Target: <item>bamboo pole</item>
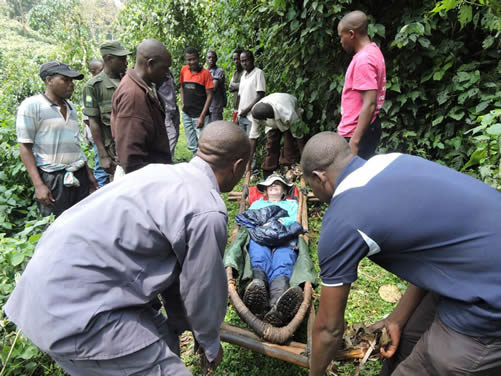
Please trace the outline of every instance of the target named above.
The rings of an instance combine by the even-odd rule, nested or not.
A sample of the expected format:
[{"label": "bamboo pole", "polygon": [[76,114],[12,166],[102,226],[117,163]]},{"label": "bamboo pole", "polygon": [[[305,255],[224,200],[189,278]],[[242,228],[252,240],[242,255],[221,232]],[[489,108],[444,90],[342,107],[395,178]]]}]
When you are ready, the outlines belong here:
[{"label": "bamboo pole", "polygon": [[[307,351],[307,345],[303,343],[291,341],[286,345],[279,345],[263,341],[255,334],[248,330],[225,323],[223,323],[220,332],[220,337],[223,341],[244,347],[263,354],[269,356],[299,365],[309,369],[309,357]],[[346,360],[361,359],[365,356],[370,345],[364,343],[355,348],[343,350],[335,354],[333,360]]]},{"label": "bamboo pole", "polygon": [[301,347],[285,346],[274,345],[274,344],[263,342],[257,336],[253,336],[251,332],[243,330],[243,333],[232,326],[224,323],[221,329],[220,334],[221,339],[224,341],[247,348],[253,351],[261,353],[268,356],[282,360],[307,368],[309,368],[309,362],[308,357],[301,354],[302,350]]}]

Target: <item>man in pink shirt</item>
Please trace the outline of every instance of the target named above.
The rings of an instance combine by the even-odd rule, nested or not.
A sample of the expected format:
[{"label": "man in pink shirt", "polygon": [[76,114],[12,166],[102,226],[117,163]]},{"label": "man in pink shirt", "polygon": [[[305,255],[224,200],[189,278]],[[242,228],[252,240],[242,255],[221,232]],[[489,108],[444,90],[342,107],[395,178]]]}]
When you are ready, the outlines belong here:
[{"label": "man in pink shirt", "polygon": [[342,118],[337,130],[339,134],[347,140],[353,153],[367,159],[374,155],[381,135],[381,124],[377,115],[384,103],[386,87],[386,73],[384,57],[376,44],[371,41],[368,35],[368,19],[366,14],[361,11],[353,11],[344,16],[338,25],[338,35],[343,48],[348,53],[355,53],[346,73],[341,102],[341,108]]}]

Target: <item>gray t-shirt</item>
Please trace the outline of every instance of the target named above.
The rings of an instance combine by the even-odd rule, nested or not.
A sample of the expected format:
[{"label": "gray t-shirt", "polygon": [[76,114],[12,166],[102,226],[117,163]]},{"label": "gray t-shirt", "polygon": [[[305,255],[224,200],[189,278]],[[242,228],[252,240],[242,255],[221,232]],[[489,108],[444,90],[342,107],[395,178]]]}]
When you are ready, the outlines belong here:
[{"label": "gray t-shirt", "polygon": [[32,258],[5,306],[6,314],[36,346],[52,355],[66,359],[113,359],[139,350],[158,340],[160,336],[154,322],[150,302],[161,292],[168,296],[166,306],[169,327],[175,334],[190,328],[211,362],[216,357],[220,346],[219,329],[224,319],[227,303],[227,281],[222,259],[227,237],[227,217],[225,205],[220,196],[216,178],[208,164],[196,156],[191,162],[173,165],[151,164],[106,186],[63,213],[46,231],[39,242]]},{"label": "gray t-shirt", "polygon": [[176,98],[176,90],[174,80],[172,74],[168,74],[162,82],[157,89],[157,93],[162,99],[166,113],[177,112],[178,110]]},{"label": "gray t-shirt", "polygon": [[209,109],[210,113],[218,112],[222,112],[227,103],[225,88],[225,75],[223,69],[218,67],[208,69],[214,81],[214,85],[216,85],[216,81],[220,82],[218,86],[215,90],[212,99]]}]

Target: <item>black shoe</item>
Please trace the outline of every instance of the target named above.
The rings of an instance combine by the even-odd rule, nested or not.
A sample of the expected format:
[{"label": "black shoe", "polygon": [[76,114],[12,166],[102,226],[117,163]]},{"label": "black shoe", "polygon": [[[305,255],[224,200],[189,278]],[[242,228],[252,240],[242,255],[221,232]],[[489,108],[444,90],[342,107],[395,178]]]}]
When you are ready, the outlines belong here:
[{"label": "black shoe", "polygon": [[267,308],[268,300],[268,295],[266,286],[264,281],[260,279],[253,279],[247,286],[243,298],[243,302],[249,309],[252,313],[259,316],[263,314]]},{"label": "black shoe", "polygon": [[283,315],[277,310],[277,306],[275,305],[270,309],[272,310],[268,311],[264,317],[264,321],[269,323],[270,324],[275,327],[282,327],[286,325]]},{"label": "black shoe", "polygon": [[289,283],[289,279],[285,276],[278,276],[271,282],[270,289],[270,306],[273,306],[282,295],[288,290],[290,286]]},{"label": "black shoe", "polygon": [[276,302],[272,307],[269,312],[265,315],[264,320],[265,321],[276,327],[282,327],[286,325],[293,319],[297,312],[303,300],[303,291],[299,286],[295,286],[288,289],[280,296]]},{"label": "black shoe", "polygon": [[284,321],[284,325],[291,321],[294,317],[299,309],[300,306],[303,301],[303,290],[298,286],[290,287],[285,293],[280,296],[275,305],[277,310],[281,315]]}]

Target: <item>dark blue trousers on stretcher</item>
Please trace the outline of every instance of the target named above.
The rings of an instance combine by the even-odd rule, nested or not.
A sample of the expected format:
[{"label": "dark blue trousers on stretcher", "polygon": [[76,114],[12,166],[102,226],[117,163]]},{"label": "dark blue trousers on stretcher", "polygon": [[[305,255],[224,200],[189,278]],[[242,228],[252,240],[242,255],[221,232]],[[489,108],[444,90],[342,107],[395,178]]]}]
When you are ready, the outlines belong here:
[{"label": "dark blue trousers on stretcher", "polygon": [[297,258],[297,254],[293,249],[286,247],[279,247],[274,249],[260,244],[250,239],[248,253],[249,253],[252,269],[260,269],[264,271],[268,278],[268,282],[270,285],[276,277],[285,276],[290,279]]}]

